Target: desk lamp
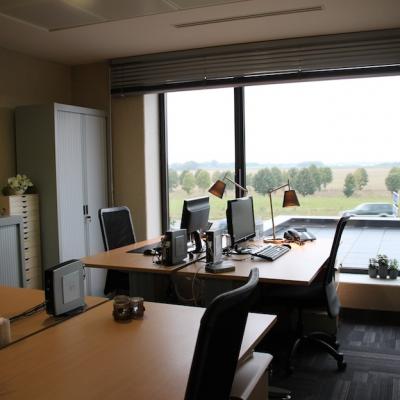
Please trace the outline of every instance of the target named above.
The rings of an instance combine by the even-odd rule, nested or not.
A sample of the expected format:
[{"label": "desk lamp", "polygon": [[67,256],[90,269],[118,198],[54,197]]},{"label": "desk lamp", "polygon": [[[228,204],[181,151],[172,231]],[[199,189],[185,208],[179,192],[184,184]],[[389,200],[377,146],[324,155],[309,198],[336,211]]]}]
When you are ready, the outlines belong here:
[{"label": "desk lamp", "polygon": [[212,185],[208,191],[212,194],[222,199],[226,187],[226,183],[223,181],[227,181],[226,180],[230,182],[240,189],[245,193],[248,193],[248,190],[232,180],[225,173],[225,175],[222,180],[218,180]]},{"label": "desk lamp", "polygon": [[290,188],[289,179],[286,184],[280,186],[272,189],[268,191],[270,202],[271,215],[272,225],[272,239],[264,239],[264,242],[271,243],[280,242],[284,239],[276,238],[276,237],[273,208],[272,201],[272,194],[276,191],[285,187],[288,187],[288,190],[285,190],[284,195],[282,207],[289,207],[300,206],[297,196],[296,191]]}]

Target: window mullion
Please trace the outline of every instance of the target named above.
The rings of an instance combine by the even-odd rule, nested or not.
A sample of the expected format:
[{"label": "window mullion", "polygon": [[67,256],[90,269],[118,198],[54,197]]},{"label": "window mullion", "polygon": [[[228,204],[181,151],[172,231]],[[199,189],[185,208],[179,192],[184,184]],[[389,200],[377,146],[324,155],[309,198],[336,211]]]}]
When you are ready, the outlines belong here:
[{"label": "window mullion", "polygon": [[[245,142],[245,126],[244,103],[244,87],[238,87],[234,89],[234,109],[235,127],[235,181],[244,187],[246,184],[245,175],[246,177]],[[236,187],[236,197],[240,197],[243,195],[241,190]]]}]

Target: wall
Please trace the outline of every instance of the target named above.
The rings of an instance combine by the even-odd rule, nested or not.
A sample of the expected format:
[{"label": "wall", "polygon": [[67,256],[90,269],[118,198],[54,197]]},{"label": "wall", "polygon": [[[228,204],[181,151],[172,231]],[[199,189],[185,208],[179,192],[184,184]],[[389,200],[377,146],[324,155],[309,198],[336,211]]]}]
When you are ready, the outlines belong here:
[{"label": "wall", "polygon": [[370,310],[392,311],[399,312],[400,310],[400,283],[399,279],[395,280],[382,280],[369,278],[368,275],[361,275],[343,274],[340,274],[340,280],[338,289],[338,293],[342,307],[346,308]]},{"label": "wall", "polygon": [[160,164],[158,130],[158,108],[157,95],[138,95],[111,99],[112,120],[113,175],[114,183],[114,193],[115,205],[126,205],[131,209],[132,217],[137,240],[142,240],[161,235],[161,202],[159,178],[159,168]]},{"label": "wall", "polygon": [[101,109],[108,113],[110,105],[109,84],[109,67],[107,62],[83,65],[79,65],[71,67],[71,100],[72,104],[84,107]]},{"label": "wall", "polygon": [[125,205],[129,207],[131,211],[137,240],[142,240],[146,238],[147,231],[145,213],[146,208],[145,199],[145,178],[144,137],[144,100],[143,96],[130,96],[126,97],[112,98],[111,105],[112,119],[111,123],[112,129],[112,146],[113,168],[114,192],[114,201],[115,205]]},{"label": "wall", "polygon": [[14,111],[15,107],[22,105],[46,103],[50,102],[71,103],[71,71],[70,67],[41,60],[15,52],[0,48],[0,188],[6,183],[6,178],[16,174],[15,149],[14,118]]}]

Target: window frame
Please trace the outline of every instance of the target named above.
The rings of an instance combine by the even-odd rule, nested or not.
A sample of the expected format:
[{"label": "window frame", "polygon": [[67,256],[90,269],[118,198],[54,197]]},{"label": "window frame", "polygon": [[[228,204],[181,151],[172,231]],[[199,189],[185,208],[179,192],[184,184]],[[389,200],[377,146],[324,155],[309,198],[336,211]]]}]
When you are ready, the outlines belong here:
[{"label": "window frame", "polygon": [[[309,81],[314,81],[376,77],[393,76],[400,75],[400,65],[397,66],[385,66],[367,67],[363,69],[354,69],[306,72],[304,73],[300,72],[290,77],[286,75],[274,74],[253,79],[253,85],[281,83],[291,83]],[[246,188],[246,149],[245,120],[245,88],[252,83],[247,81],[244,83],[239,79],[230,84],[218,87],[227,87],[234,88],[234,120],[235,142],[235,180]],[[166,94],[169,92],[163,92],[159,94],[159,129],[160,151],[160,180],[162,228],[164,232],[169,229],[169,198],[168,175],[168,153],[167,104]],[[216,88],[214,84],[204,85],[197,90]],[[241,196],[241,191],[237,187],[235,192],[236,198]],[[189,88],[186,90],[193,90],[193,88]]]}]

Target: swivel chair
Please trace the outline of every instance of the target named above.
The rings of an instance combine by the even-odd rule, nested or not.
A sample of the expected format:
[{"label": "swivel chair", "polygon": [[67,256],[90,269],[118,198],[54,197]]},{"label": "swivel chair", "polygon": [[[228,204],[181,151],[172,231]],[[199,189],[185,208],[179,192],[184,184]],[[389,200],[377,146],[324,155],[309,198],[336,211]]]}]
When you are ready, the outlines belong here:
[{"label": "swivel chair", "polygon": [[199,330],[184,400],[196,400],[229,399],[232,387],[249,310],[255,299],[258,277],[258,269],[251,269],[248,281],[245,285],[216,297],[207,308],[202,317]]},{"label": "swivel chair", "polygon": [[338,369],[342,372],[346,367],[343,354],[338,351],[339,345],[335,335],[330,335],[325,332],[312,332],[304,335],[303,322],[303,309],[309,309],[326,310],[329,318],[335,318],[339,315],[340,309],[340,304],[336,290],[336,284],[334,279],[335,271],[335,262],[342,234],[346,224],[351,216],[345,216],[338,221],[329,257],[327,262],[323,269],[310,286],[306,287],[271,287],[266,296],[274,303],[278,302],[291,308],[297,309],[298,313],[296,336],[295,340],[291,349],[287,364],[287,368],[288,372],[293,371],[292,360],[299,346],[305,343],[313,343],[328,353],[336,360]]},{"label": "swivel chair", "polygon": [[[121,207],[116,207],[100,209],[98,212],[105,251],[107,251],[135,243],[135,235],[132,223],[130,211],[128,207],[123,206]],[[105,296],[112,294],[129,294],[129,273],[115,270],[108,269],[106,280],[104,291]]]}]

